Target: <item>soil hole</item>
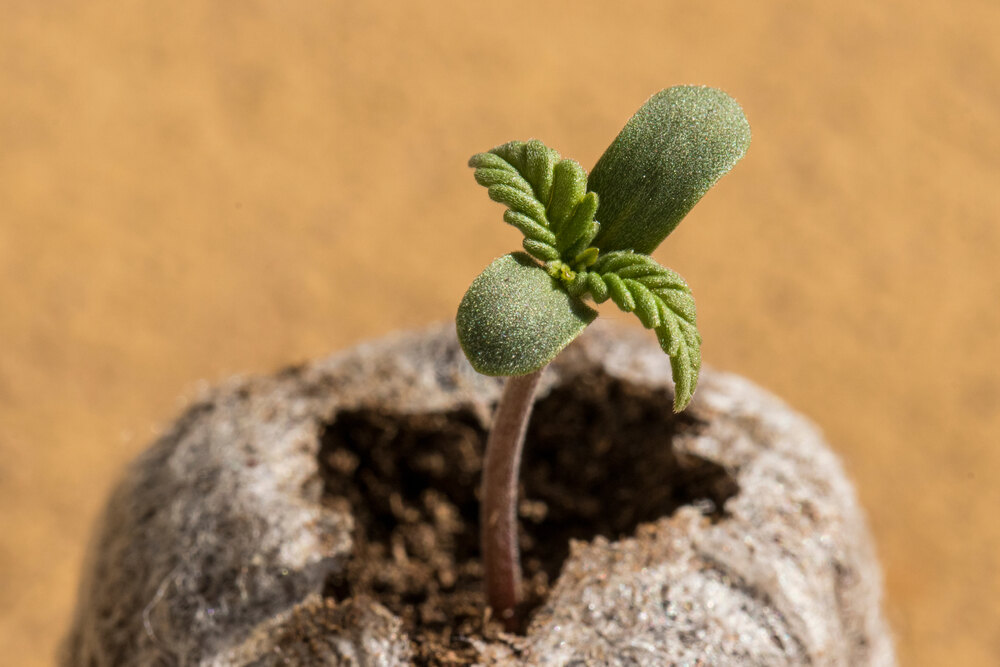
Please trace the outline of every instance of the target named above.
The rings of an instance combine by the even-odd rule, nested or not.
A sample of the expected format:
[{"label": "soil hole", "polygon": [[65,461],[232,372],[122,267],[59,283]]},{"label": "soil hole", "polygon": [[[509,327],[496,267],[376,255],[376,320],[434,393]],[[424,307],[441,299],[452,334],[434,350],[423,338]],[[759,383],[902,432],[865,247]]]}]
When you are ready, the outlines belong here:
[{"label": "soil hole", "polygon": [[[357,595],[369,595],[400,616],[417,649],[418,665],[461,665],[474,663],[477,654],[466,639],[471,636],[495,636],[500,626],[489,622],[482,593],[478,541],[478,487],[485,433],[472,413],[401,415],[362,410],[339,413],[322,435],[320,462],[325,484],[324,502],[351,510],[356,518],[355,553],[345,571],[327,581],[326,594],[338,600]],[[669,396],[602,377],[584,377],[554,391],[537,403],[528,433],[522,466],[520,515],[522,559],[525,580],[526,612],[543,601],[569,551],[570,539],[590,540],[599,535],[614,539],[634,532],[639,524],[672,514],[679,506],[693,504],[715,519],[721,518],[724,502],[738,491],[734,480],[716,463],[676,452],[671,442],[678,434],[695,432],[701,425],[690,416],[671,413]]]}]

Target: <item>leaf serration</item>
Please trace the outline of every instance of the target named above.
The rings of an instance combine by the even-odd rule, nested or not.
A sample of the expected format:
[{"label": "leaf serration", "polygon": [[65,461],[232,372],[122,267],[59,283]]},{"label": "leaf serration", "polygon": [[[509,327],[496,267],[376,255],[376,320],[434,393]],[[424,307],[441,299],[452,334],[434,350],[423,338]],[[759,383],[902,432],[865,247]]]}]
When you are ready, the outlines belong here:
[{"label": "leaf serration", "polygon": [[477,154],[470,159],[469,165],[475,168],[474,176],[478,183],[488,188],[490,198],[506,206],[504,220],[519,229],[525,236],[524,248],[531,255],[543,263],[566,259],[570,251],[580,247],[573,255],[585,251],[600,228],[594,218],[599,205],[596,193],[586,191],[587,175],[582,166],[574,160],[562,158],[558,152],[548,147],[538,140],[508,142],[485,153]]},{"label": "leaf serration", "polygon": [[674,410],[680,411],[689,403],[695,389],[701,365],[700,345],[702,340],[696,326],[696,309],[693,294],[682,277],[675,272],[661,265],[648,255],[626,251],[614,251],[601,255],[589,271],[580,271],[568,289],[571,295],[579,297],[589,294],[597,304],[611,299],[622,311],[634,312],[645,327],[654,330],[661,348],[670,358],[675,388]]}]

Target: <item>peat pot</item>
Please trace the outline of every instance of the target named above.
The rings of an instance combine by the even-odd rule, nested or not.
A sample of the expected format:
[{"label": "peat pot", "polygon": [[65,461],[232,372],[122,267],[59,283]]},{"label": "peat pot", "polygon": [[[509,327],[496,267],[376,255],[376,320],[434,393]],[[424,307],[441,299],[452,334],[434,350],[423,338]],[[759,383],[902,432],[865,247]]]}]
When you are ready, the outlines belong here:
[{"label": "peat pot", "polygon": [[691,408],[675,416],[668,360],[648,333],[596,324],[546,370],[526,442],[519,510],[526,595],[520,632],[505,633],[483,604],[478,546],[478,488],[483,444],[502,381],[474,373],[457,344],[452,326],[399,335],[266,377],[235,378],[206,393],[128,468],[96,529],[62,666],[199,665],[892,665],[894,652],[880,605],[880,573],[861,510],[842,468],[813,425],[772,396],[740,377],[706,369]]}]

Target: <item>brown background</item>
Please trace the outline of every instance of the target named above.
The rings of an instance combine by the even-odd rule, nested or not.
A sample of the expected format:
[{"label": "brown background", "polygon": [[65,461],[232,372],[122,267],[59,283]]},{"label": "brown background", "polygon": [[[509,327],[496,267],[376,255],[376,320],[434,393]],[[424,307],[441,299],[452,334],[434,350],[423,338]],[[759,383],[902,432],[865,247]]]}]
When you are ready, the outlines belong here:
[{"label": "brown background", "polygon": [[518,238],[464,166],[469,155],[509,139],[537,137],[589,166],[647,95],[674,83],[706,83],[726,89],[743,104],[755,132],[749,155],[692,213],[657,256],[686,276],[697,294],[707,362],[750,376],[817,420],[847,464],[870,516],[887,577],[887,605],[904,665],[990,665],[1000,656],[1000,377],[1000,269],[1000,6],[995,0],[939,2],[569,2],[558,8],[526,3],[353,3],[337,1],[228,3],[0,1],[0,657],[9,665],[47,665],[67,622],[89,529],[117,473],[202,384],[238,372],[264,372],[388,332],[451,317],[467,283],[494,257],[516,247]]}]

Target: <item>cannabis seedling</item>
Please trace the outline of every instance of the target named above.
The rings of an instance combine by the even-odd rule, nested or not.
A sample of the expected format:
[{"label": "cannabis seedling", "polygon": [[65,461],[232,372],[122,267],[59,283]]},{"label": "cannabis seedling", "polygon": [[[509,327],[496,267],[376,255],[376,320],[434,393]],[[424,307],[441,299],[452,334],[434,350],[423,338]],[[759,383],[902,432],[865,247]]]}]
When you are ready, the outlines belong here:
[{"label": "cannabis seedling", "polygon": [[535,140],[510,142],[470,158],[477,182],[487,188],[490,198],[506,206],[504,220],[524,233],[523,250],[500,257],[472,282],[459,307],[456,320],[459,341],[473,368],[486,375],[507,377],[487,444],[482,482],[481,541],[487,599],[494,612],[512,629],[521,586],[516,517],[517,481],[524,436],[538,383],[545,366],[598,315],[583,299],[601,303],[610,298],[623,311],[634,312],[645,327],[654,330],[662,349],[669,356],[675,385],[674,410],[679,412],[692,400],[702,360],[694,299],[684,279],[649,256],[709,188],[743,156],[750,142],[750,128],[738,103],[720,90],[696,86],[677,86],[654,95],[634,115],[588,175],[580,165]]}]

